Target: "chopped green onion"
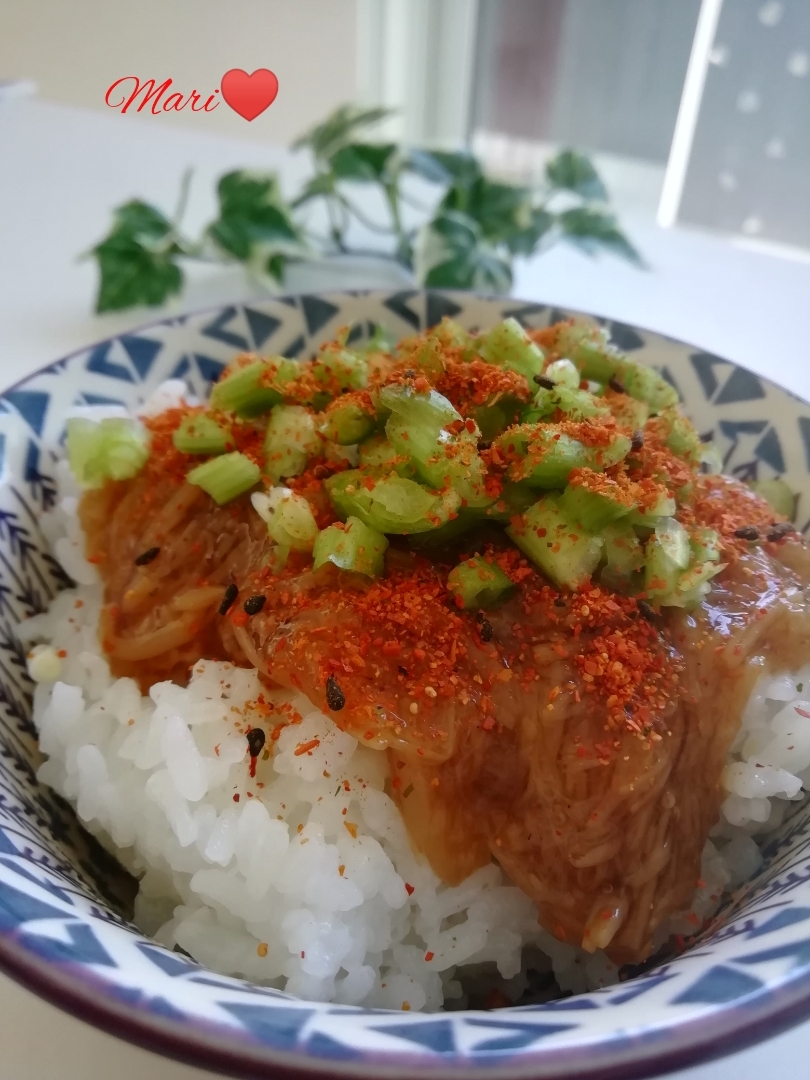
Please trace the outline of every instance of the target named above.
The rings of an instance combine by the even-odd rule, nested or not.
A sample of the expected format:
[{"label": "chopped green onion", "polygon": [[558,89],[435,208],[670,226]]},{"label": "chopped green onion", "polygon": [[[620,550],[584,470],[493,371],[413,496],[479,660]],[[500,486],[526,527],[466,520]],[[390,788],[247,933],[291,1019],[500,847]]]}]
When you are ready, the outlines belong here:
[{"label": "chopped green onion", "polygon": [[573,361],[585,379],[605,383],[618,374],[624,355],[608,343],[607,333],[601,328],[582,323],[573,323],[560,328],[554,350]]},{"label": "chopped green onion", "polygon": [[343,390],[357,390],[366,387],[368,375],[368,363],[362,355],[343,349],[327,348],[319,353],[313,368],[313,375],[324,387],[325,391],[334,397]]},{"label": "chopped green onion", "polygon": [[512,587],[512,582],[497,564],[488,562],[485,558],[477,555],[458,564],[448,575],[447,588],[454,593],[458,606],[465,609],[485,609],[491,606],[504,596]]},{"label": "chopped green onion", "polygon": [[750,488],[767,501],[776,512],[791,520],[795,517],[796,497],[785,480],[778,478],[767,480],[750,482]]},{"label": "chopped green onion", "polygon": [[527,425],[533,426],[542,422],[553,413],[557,405],[552,405],[546,408],[530,405],[521,413],[520,420],[520,426]]},{"label": "chopped green onion", "polygon": [[376,467],[393,466],[398,456],[395,449],[385,435],[378,434],[370,437],[361,442],[358,448],[358,457],[360,466],[372,466]]},{"label": "chopped green onion", "polygon": [[[470,432],[463,424],[459,414],[447,399],[433,390],[419,394],[408,387],[390,386],[383,389],[380,396],[382,404],[392,410],[386,425],[386,435],[397,452],[411,459],[421,479],[433,488],[452,487],[468,506],[473,507],[491,504],[494,500],[485,490],[486,468],[477,451],[477,430]],[[445,429],[448,424],[458,424],[461,430],[455,435]]]},{"label": "chopped green onion", "polygon": [[576,468],[590,468],[598,472],[618,463],[628,454],[632,441],[624,435],[617,435],[612,443],[604,447],[588,447],[551,425],[538,426],[522,425],[506,432],[495,441],[495,446],[510,462],[507,476],[514,481],[525,481],[532,486],[549,489],[564,489],[571,471]]},{"label": "chopped green onion", "polygon": [[[665,592],[660,590],[655,598],[661,606],[672,606],[689,609],[697,605],[710,590],[709,581],[721,571],[726,564],[720,562],[721,554],[721,543],[719,535],[715,530],[708,528],[700,528],[690,538],[688,552],[688,563],[686,568],[671,572],[674,580],[670,580],[670,586]],[[677,540],[677,553],[682,562],[683,556],[681,535]],[[656,559],[661,557],[654,547],[648,553],[648,558]]]},{"label": "chopped green onion", "polygon": [[612,397],[605,402],[609,407],[618,424],[633,431],[643,431],[650,414],[649,407],[646,402],[638,400],[628,395],[617,395]]},{"label": "chopped green onion", "polygon": [[534,487],[563,489],[572,469],[586,467],[589,461],[587,451],[583,444],[564,433],[557,432],[552,426],[522,427],[508,431],[496,441],[496,447],[505,449],[508,455],[516,454],[518,458],[510,463],[507,475],[514,481],[525,481]]},{"label": "chopped green onion", "polygon": [[141,470],[149,455],[149,436],[136,421],[109,419],[102,421],[101,426],[103,435],[107,474],[112,480],[121,481],[132,478]]},{"label": "chopped green onion", "polygon": [[475,340],[472,335],[459,324],[450,318],[446,316],[440,322],[428,331],[427,340],[436,341],[443,346],[462,350],[467,355],[462,355],[462,360],[471,360],[475,354]]},{"label": "chopped green onion", "polygon": [[282,486],[275,486],[265,491],[251,493],[251,505],[268,525],[282,500],[293,494],[292,489]]},{"label": "chopped green onion", "polygon": [[708,561],[701,564],[697,563],[693,564],[679,577],[676,588],[668,595],[659,599],[660,606],[671,606],[683,608],[688,610],[696,607],[710,590],[710,580],[715,576],[725,567],[724,563],[717,564]]},{"label": "chopped green onion", "polygon": [[545,359],[543,350],[531,340],[522,326],[513,318],[508,318],[496,326],[486,334],[479,347],[480,354],[487,362],[506,368],[524,376],[530,383],[534,376],[542,373]]},{"label": "chopped green onion", "polygon": [[264,448],[267,474],[275,481],[287,477],[299,475],[305,469],[308,458],[317,455],[321,447],[321,441],[316,429],[312,412],[302,405],[276,405],[272,410],[265,435]]},{"label": "chopped green onion", "polygon": [[677,407],[673,405],[662,409],[654,424],[664,437],[666,445],[674,454],[686,460],[693,465],[699,464],[704,450],[704,445],[698,433],[690,421],[678,411]]},{"label": "chopped green onion", "polygon": [[648,507],[639,506],[632,510],[627,518],[628,524],[642,528],[654,529],[661,518],[668,518],[676,513],[676,502],[666,491],[662,491],[658,496],[655,503]]},{"label": "chopped green onion", "polygon": [[311,507],[305,498],[296,494],[290,493],[278,501],[268,524],[268,532],[271,537],[280,547],[300,551],[311,551],[317,539],[319,532]]},{"label": "chopped green onion", "polygon": [[661,413],[665,408],[678,404],[678,392],[660,375],[652,368],[640,365],[630,361],[624,361],[619,377],[626,392],[632,397],[646,402],[652,414]]},{"label": "chopped green onion", "polygon": [[[486,468],[478,452],[475,439],[465,432],[458,436],[452,436],[446,433],[439,439],[432,453],[423,459],[412,453],[411,458],[419,476],[430,488],[441,489],[451,487],[468,507],[477,508],[491,505],[495,500],[494,496],[488,494],[486,488]],[[407,430],[394,424],[389,420],[386,430],[393,444],[403,452],[408,443],[406,439]]]},{"label": "chopped green onion", "polygon": [[186,481],[202,488],[220,505],[228,503],[257,484],[262,476],[259,467],[242,453],[233,452],[213,459],[198,466],[187,474]]},{"label": "chopped green onion", "polygon": [[410,369],[425,375],[429,380],[436,380],[443,374],[445,369],[442,346],[439,340],[434,336],[430,336],[421,342],[414,352],[408,354],[407,362]]},{"label": "chopped green onion", "polygon": [[[279,368],[260,359],[243,367],[237,368],[214,385],[210,397],[210,405],[213,409],[231,411],[244,418],[254,417],[266,412],[282,400],[282,394],[270,384]],[[284,360],[282,364],[295,366],[295,362]]]},{"label": "chopped green onion", "polygon": [[67,454],[71,469],[79,485],[84,488],[98,488],[107,479],[119,481],[132,478],[139,472],[149,457],[149,434],[137,420],[125,417],[104,419],[98,422],[86,418],[72,417],[67,422]]},{"label": "chopped green onion", "polygon": [[582,420],[590,417],[610,415],[610,409],[593,394],[586,390],[564,386],[559,386],[552,389],[541,388],[535,396],[533,404],[523,418],[523,422],[538,422],[527,417],[537,415],[537,420],[552,415],[558,408],[573,420]]},{"label": "chopped green onion", "polygon": [[431,441],[435,439],[437,433],[451,423],[462,418],[448,399],[433,389],[426,392],[419,392],[408,386],[395,384],[383,387],[380,393],[380,403],[398,417],[403,425],[429,431]]},{"label": "chopped green onion", "polygon": [[629,592],[634,579],[644,567],[644,551],[632,527],[623,522],[607,526],[601,531],[605,544],[604,552],[606,564],[601,572],[600,579],[608,588],[623,592]]},{"label": "chopped green onion", "polygon": [[319,533],[313,549],[313,569],[317,569],[329,561],[341,569],[358,573],[373,578],[380,577],[384,568],[384,556],[389,541],[378,531],[369,527],[357,517],[349,516],[343,528],[333,524]]},{"label": "chopped green onion", "polygon": [[560,499],[560,508],[587,531],[591,533],[598,533],[606,526],[627,515],[632,508],[617,498],[612,498],[608,493],[594,492],[584,487],[568,484]]},{"label": "chopped green onion", "polygon": [[331,476],[324,483],[336,512],[343,517],[356,516],[368,526],[382,533],[403,534],[426,532],[442,525],[454,517],[461,503],[459,495],[451,489],[440,494],[432,493],[414,481],[394,475],[373,481],[361,471],[355,470]]},{"label": "chopped green onion", "polygon": [[324,438],[340,445],[354,445],[359,443],[371,434],[377,423],[376,413],[369,411],[368,407],[351,395],[335,399],[326,409],[320,431]]},{"label": "chopped green onion", "polygon": [[549,495],[530,508],[519,521],[507,528],[506,532],[519,548],[558,586],[575,589],[587,583],[599,563],[604,545],[603,539],[586,533],[563,512],[557,497]]},{"label": "chopped green onion", "polygon": [[484,520],[496,522],[508,523],[512,518],[523,513],[537,501],[538,494],[537,490],[524,481],[517,483],[506,480],[503,485],[501,493],[493,505],[475,511],[477,521]]},{"label": "chopped green onion", "polygon": [[721,557],[721,543],[719,534],[711,528],[701,527],[692,537],[690,543],[694,562],[698,563],[709,562],[718,563]]},{"label": "chopped green onion", "polygon": [[514,408],[511,404],[513,398],[506,402],[503,398],[496,404],[486,405],[473,407],[470,411],[470,416],[475,422],[480,431],[483,442],[490,443],[512,423],[520,406],[520,402],[515,402]]},{"label": "chopped green onion", "polygon": [[393,471],[403,476],[413,478],[414,468],[405,455],[399,455],[389,439],[384,434],[377,434],[363,441],[358,447],[358,458],[360,467],[382,469],[387,472]]},{"label": "chopped green onion", "polygon": [[618,380],[626,392],[632,397],[646,402],[652,413],[657,413],[666,407],[677,403],[678,395],[672,386],[652,368],[640,365],[628,359],[608,342],[606,331],[583,324],[574,324],[560,329],[555,350],[574,361],[584,378],[606,384],[614,377]]},{"label": "chopped green onion", "polygon": [[655,528],[655,533],[648,541],[645,552],[645,589],[649,597],[660,602],[675,592],[679,579],[690,563],[691,551],[689,535],[682,525],[673,517],[666,517],[659,520]]},{"label": "chopped green onion", "polygon": [[555,383],[560,388],[565,387],[569,389],[578,389],[580,382],[580,374],[578,369],[572,361],[567,359],[560,359],[549,364],[542,373],[543,377]]},{"label": "chopped green onion", "polygon": [[479,509],[472,510],[460,506],[456,516],[433,530],[408,535],[409,546],[416,551],[431,550],[435,551],[444,547],[460,537],[469,534],[471,530],[486,520],[485,515],[486,511]]},{"label": "chopped green onion", "polygon": [[655,541],[659,546],[668,560],[672,562],[674,566],[683,569],[688,565],[690,559],[691,547],[688,533],[680,523],[674,518],[668,518],[657,523],[655,531]]},{"label": "chopped green onion", "polygon": [[359,345],[355,345],[355,349],[363,355],[367,355],[377,353],[391,353],[396,345],[396,339],[391,331],[378,324],[374,326],[372,335],[365,344]]},{"label": "chopped green onion", "polygon": [[189,454],[219,454],[225,451],[231,439],[229,433],[209,415],[202,413],[185,416],[173,434],[173,444],[179,452]]}]

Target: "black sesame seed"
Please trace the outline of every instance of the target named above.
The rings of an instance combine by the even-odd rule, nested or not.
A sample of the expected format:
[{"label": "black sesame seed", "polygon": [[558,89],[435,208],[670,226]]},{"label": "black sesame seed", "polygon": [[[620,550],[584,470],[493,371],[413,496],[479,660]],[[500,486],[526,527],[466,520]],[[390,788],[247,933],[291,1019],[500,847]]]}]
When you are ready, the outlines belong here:
[{"label": "black sesame seed", "polygon": [[653,607],[645,600],[642,599],[637,602],[638,612],[648,621],[657,621],[658,616]]},{"label": "black sesame seed", "polygon": [[554,390],[556,387],[556,383],[552,380],[542,375],[538,374],[533,377],[533,381],[542,388],[548,390]]},{"label": "black sesame seed", "polygon": [[631,443],[631,451],[638,452],[643,448],[645,439],[644,438],[644,432],[640,429],[633,432]]},{"label": "black sesame seed", "polygon": [[775,523],[771,525],[767,534],[767,540],[771,542],[775,542],[784,538],[788,535],[796,531],[794,526],[788,522],[783,522],[779,523]]},{"label": "black sesame seed", "polygon": [[608,382],[608,387],[616,393],[625,394],[626,390],[622,383],[613,375]]},{"label": "black sesame seed", "polygon": [[333,675],[329,675],[326,684],[326,699],[328,707],[332,711],[341,711],[345,705],[345,696],[339,685]]},{"label": "black sesame seed", "polygon": [[494,633],[493,628],[489,621],[485,618],[484,618],[481,625],[480,633],[482,641],[487,642],[492,640]]},{"label": "black sesame seed", "polygon": [[404,666],[400,665],[398,665],[398,672],[404,676],[404,677],[408,677],[409,674],[407,670]]},{"label": "black sesame seed", "polygon": [[251,728],[247,734],[247,738],[250,756],[254,758],[258,757],[265,745],[266,737],[264,730],[261,728]]},{"label": "black sesame seed", "polygon": [[760,536],[758,528],[752,525],[745,525],[736,529],[734,533],[734,537],[748,541],[757,541]]},{"label": "black sesame seed", "polygon": [[221,603],[219,609],[219,614],[223,616],[225,615],[235,600],[238,594],[238,589],[236,585],[232,583],[226,589]]},{"label": "black sesame seed", "polygon": [[266,602],[266,596],[262,594],[256,594],[249,597],[244,603],[243,608],[246,613],[251,616],[258,614],[262,609]]},{"label": "black sesame seed", "polygon": [[415,370],[409,368],[404,371],[403,374],[405,378],[412,379],[416,377],[416,373]]},{"label": "black sesame seed", "polygon": [[143,566],[149,564],[157,557],[160,552],[160,548],[156,546],[145,551],[134,560],[135,566]]},{"label": "black sesame seed", "polygon": [[558,608],[563,608],[567,607],[567,602],[559,598],[554,600],[554,606]]}]

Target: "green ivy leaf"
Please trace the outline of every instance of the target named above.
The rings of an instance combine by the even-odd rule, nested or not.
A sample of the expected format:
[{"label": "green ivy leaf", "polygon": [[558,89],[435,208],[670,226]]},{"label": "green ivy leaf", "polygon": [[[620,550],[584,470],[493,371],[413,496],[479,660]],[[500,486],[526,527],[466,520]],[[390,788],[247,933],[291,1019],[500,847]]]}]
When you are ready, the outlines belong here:
[{"label": "green ivy leaf", "polygon": [[604,184],[590,160],[583,154],[569,149],[561,152],[547,163],[545,171],[548,182],[555,188],[572,192],[587,200],[608,201],[608,194]]},{"label": "green ivy leaf", "polygon": [[478,222],[485,236],[494,241],[499,241],[526,225],[531,205],[531,194],[528,189],[492,181],[481,175],[475,179],[469,190],[465,211]]},{"label": "green ivy leaf", "polygon": [[[116,209],[110,234],[91,251],[100,268],[98,311],[121,309],[138,304],[158,304],[182,288],[183,277],[178,257],[204,257],[214,245],[223,256],[238,260],[272,288],[282,281],[288,261],[305,253],[304,230],[295,223],[292,211],[322,197],[330,214],[328,243],[345,250],[344,233],[352,214],[362,220],[362,205],[353,206],[340,187],[344,181],[378,184],[390,215],[390,226],[374,226],[390,235],[395,257],[405,265],[416,264],[417,277],[423,284],[505,291],[511,283],[511,258],[535,252],[545,236],[564,239],[590,253],[605,250],[643,266],[643,261],[606,207],[595,209],[595,204],[608,202],[606,188],[587,156],[566,149],[546,164],[547,195],[570,208],[561,212],[538,205],[536,191],[488,179],[472,153],[417,149],[406,151],[393,143],[360,142],[362,130],[390,115],[390,110],[343,105],[293,144],[310,149],[316,160],[316,170],[290,206],[282,196],[276,176],[234,171],[219,179],[219,215],[198,241],[184,240],[175,225],[155,207],[136,199]],[[400,182],[403,171],[413,172],[444,189],[441,204],[432,221],[417,231],[403,225],[400,204]]]},{"label": "green ivy leaf", "polygon": [[532,194],[529,188],[499,183],[480,176],[474,180],[469,189],[465,193],[456,187],[450,189],[442,203],[443,208],[463,211],[478,223],[485,239],[493,245],[504,244],[512,254],[531,254],[542,235],[551,227],[552,218],[544,209],[532,207]]},{"label": "green ivy leaf", "polygon": [[183,281],[182,272],[173,257],[176,249],[160,252],[152,251],[131,234],[122,231],[113,233],[92,250],[100,269],[100,284],[96,304],[96,312],[120,310],[139,305],[157,306],[170,296],[180,292]]},{"label": "green ivy leaf", "polygon": [[593,255],[602,250],[607,251],[639,266],[644,265],[640,254],[620,229],[616,219],[612,214],[585,207],[579,207],[565,211],[558,216],[557,220],[562,231],[563,238],[579,247],[587,253]]},{"label": "green ivy leaf", "polygon": [[333,111],[324,121],[310,129],[292,144],[293,149],[309,148],[316,157],[324,159],[332,156],[343,146],[351,142],[356,133],[391,115],[393,110],[382,107],[364,109],[354,105],[342,105]]},{"label": "green ivy leaf", "polygon": [[466,214],[453,210],[443,210],[421,230],[417,241],[415,257],[417,278],[427,287],[475,289],[499,293],[507,292],[512,282],[511,266],[504,257],[484,240],[479,224]]},{"label": "green ivy leaf", "polygon": [[341,148],[329,160],[329,165],[336,179],[377,182],[385,182],[391,170],[391,165],[398,152],[397,144],[370,144],[352,143]]},{"label": "green ivy leaf", "polygon": [[280,285],[283,283],[286,264],[288,260],[284,254],[277,253],[269,256],[265,261],[265,272]]},{"label": "green ivy leaf", "polygon": [[171,223],[160,210],[149,204],[139,200],[132,200],[114,209],[114,220],[112,232],[117,233],[124,233],[143,241],[162,238],[168,235],[172,230]]},{"label": "green ivy leaf", "polygon": [[291,203],[292,208],[296,208],[305,204],[315,198],[332,195],[335,193],[335,185],[336,179],[332,171],[325,173],[317,173],[307,181],[301,192]]},{"label": "green ivy leaf", "polygon": [[300,234],[281,195],[277,177],[273,175],[257,175],[242,171],[236,171],[221,177],[218,186],[220,217],[208,227],[208,234],[221,248],[243,262],[254,260],[260,251],[266,254],[272,253],[269,249],[279,249],[290,252],[300,247]]},{"label": "green ivy leaf", "polygon": [[502,238],[512,255],[522,255],[527,256],[532,254],[543,237],[553,228],[555,220],[553,215],[541,207],[530,207],[526,224],[516,229],[514,233],[507,234]]},{"label": "green ivy leaf", "polygon": [[482,174],[480,164],[472,154],[466,151],[454,152],[431,151],[416,149],[409,151],[406,163],[408,168],[430,181],[438,184],[452,186],[467,191]]},{"label": "green ivy leaf", "polygon": [[492,181],[483,176],[478,176],[466,192],[451,186],[441,204],[442,209],[462,211],[477,222],[485,239],[492,245],[505,245],[512,254],[531,254],[544,234],[549,231],[554,222],[553,216],[543,208],[532,206],[532,192],[528,188]]},{"label": "green ivy leaf", "polygon": [[100,281],[96,305],[98,312],[124,309],[141,304],[152,306],[160,305],[168,296],[180,292],[183,276],[175,258],[180,249],[174,240],[171,222],[156,208],[140,200],[133,200],[115,209],[111,233],[90,251],[99,265]]}]

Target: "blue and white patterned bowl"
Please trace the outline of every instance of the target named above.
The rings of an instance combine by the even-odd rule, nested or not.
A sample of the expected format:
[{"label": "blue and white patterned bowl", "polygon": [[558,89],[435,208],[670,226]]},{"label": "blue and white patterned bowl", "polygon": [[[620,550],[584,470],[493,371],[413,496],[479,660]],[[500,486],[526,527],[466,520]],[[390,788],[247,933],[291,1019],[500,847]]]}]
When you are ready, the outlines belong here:
[{"label": "blue and white patterned bowl", "polygon": [[[101,343],[53,364],[0,397],[0,967],[52,1002],[127,1039],[196,1063],[249,1077],[309,1074],[363,1076],[447,1075],[474,1068],[483,1077],[627,1077],[647,1075],[742,1047],[810,1015],[810,815],[804,807],[770,840],[762,872],[729,903],[712,929],[685,956],[608,989],[543,1005],[497,1011],[416,1015],[307,1003],[232,978],[220,977],[142,937],[127,920],[135,884],[78,824],[72,810],[34,778],[40,760],[30,719],[31,687],[13,625],[41,609],[66,581],[38,529],[38,515],[54,500],[53,466],[67,408],[74,404],[115,402],[134,408],[165,378],[181,376],[201,395],[235,352],[248,349],[304,357],[343,325],[352,324],[358,337],[380,324],[402,337],[450,315],[468,328],[485,327],[509,314],[534,327],[564,316],[543,306],[450,293],[342,293],[281,299],[173,318]],[[784,474],[799,494],[800,525],[810,496],[810,406],[760,378],[719,358],[645,331],[608,323],[617,345],[657,367],[678,389],[699,431],[720,443],[726,470],[746,479]]]}]

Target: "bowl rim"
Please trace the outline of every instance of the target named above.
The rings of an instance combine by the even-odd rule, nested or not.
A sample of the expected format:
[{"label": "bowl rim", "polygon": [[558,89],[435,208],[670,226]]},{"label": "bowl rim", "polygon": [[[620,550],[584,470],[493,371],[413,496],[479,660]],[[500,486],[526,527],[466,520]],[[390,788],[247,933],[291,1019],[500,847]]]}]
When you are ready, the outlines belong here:
[{"label": "bowl rim", "polygon": [[[344,1060],[278,1049],[236,1038],[226,1026],[165,1018],[109,996],[104,979],[87,973],[78,964],[50,962],[24,948],[8,934],[0,933],[0,970],[24,988],[72,1016],[150,1052],[225,1075],[255,1078],[279,1077],[285,1080],[330,1080],[335,1077],[384,1077],[396,1080],[457,1077],[466,1068],[493,1080],[640,1080],[718,1059],[745,1049],[810,1019],[810,969],[786,975],[775,988],[766,984],[745,997],[704,1010],[700,1015],[663,1025],[629,1038],[614,1031],[581,1045],[532,1051],[512,1061],[488,1064],[459,1056],[452,1062],[414,1052],[373,1052],[364,1060]],[[237,300],[155,319],[86,344],[40,367],[0,390],[1,398],[62,363],[126,335],[137,335],[159,327],[181,326],[188,320],[223,310],[293,300],[304,295],[322,297],[392,295],[393,288],[365,289],[323,289],[308,293],[284,293],[246,301]],[[429,293],[551,308],[625,325],[700,353],[707,349],[635,323],[537,301],[462,290],[402,288],[411,297]],[[762,374],[751,374],[810,407],[810,402]],[[713,352],[712,356],[746,371],[751,370]],[[520,1015],[520,1006],[506,1012]]]},{"label": "bowl rim", "polygon": [[676,1024],[668,1024],[629,1041],[622,1037],[600,1038],[584,1046],[553,1049],[528,1054],[514,1062],[479,1063],[460,1057],[451,1063],[412,1053],[369,1055],[366,1061],[336,1059],[275,1049],[237,1039],[224,1028],[165,1019],[109,997],[100,978],[70,977],[78,965],[50,963],[35,956],[4,935],[0,934],[0,970],[29,991],[77,1019],[150,1052],[201,1068],[248,1080],[333,1080],[337,1077],[397,1080],[456,1080],[468,1070],[493,1080],[642,1080],[722,1058],[773,1037],[807,1019],[810,1009],[810,971],[800,972],[774,989],[757,990],[748,997]]}]

